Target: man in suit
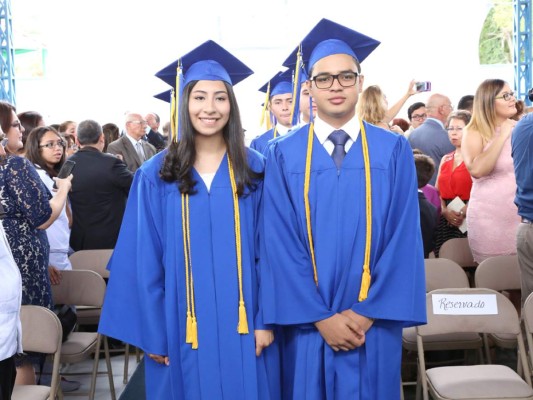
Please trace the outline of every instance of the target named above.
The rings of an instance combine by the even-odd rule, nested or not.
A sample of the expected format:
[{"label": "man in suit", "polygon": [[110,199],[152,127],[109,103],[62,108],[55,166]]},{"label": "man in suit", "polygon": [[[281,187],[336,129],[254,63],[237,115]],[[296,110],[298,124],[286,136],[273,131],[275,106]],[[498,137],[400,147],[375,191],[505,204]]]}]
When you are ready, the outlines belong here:
[{"label": "man in suit", "polygon": [[150,130],[147,135],[147,141],[155,147],[158,152],[162,150],[166,147],[166,142],[165,138],[159,131],[160,124],[160,120],[159,116],[155,113],[148,113],[145,117],[147,124],[150,128]]},{"label": "man in suit", "polygon": [[441,94],[432,94],[429,98],[426,104],[427,118],[424,123],[412,131],[408,139],[412,148],[421,150],[423,153],[428,155],[435,161],[435,171],[429,183],[434,186],[435,184],[440,163],[443,156],[455,150],[449,139],[445,126],[448,116],[453,109],[449,98]]},{"label": "man in suit", "polygon": [[133,178],[133,174],[119,158],[102,152],[105,142],[103,131],[101,127],[95,120],[84,120],[78,126],[78,139],[81,149],[68,159],[76,162],[73,173],[72,188],[69,194],[73,216],[73,222],[70,240],[70,245],[74,251],[86,249],[107,249],[114,248],[117,240],[129,191]]},{"label": "man in suit", "polygon": [[147,123],[139,113],[130,112],[126,114],[125,125],[125,134],[120,138],[108,145],[107,152],[113,154],[120,155],[130,171],[135,172],[141,166],[143,162],[155,155],[157,151],[155,147],[143,139]]},{"label": "man in suit", "polygon": [[414,157],[418,183],[418,197],[419,205],[421,230],[424,248],[424,257],[428,258],[431,251],[433,251],[435,243],[434,236],[438,220],[436,207],[428,201],[423,192],[422,189],[429,181],[435,170],[434,162],[430,157],[424,154],[415,154]]}]

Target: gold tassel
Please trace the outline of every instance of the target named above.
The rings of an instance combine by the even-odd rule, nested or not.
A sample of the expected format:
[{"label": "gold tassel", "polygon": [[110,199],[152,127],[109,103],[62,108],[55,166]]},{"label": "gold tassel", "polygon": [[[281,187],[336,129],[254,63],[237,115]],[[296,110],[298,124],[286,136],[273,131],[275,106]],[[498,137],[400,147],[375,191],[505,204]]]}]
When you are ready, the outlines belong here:
[{"label": "gold tassel", "polygon": [[359,301],[363,301],[367,298],[370,285],[371,281],[371,277],[368,265],[364,265],[363,268],[363,273],[361,281],[361,286],[359,296]]},{"label": "gold tassel", "polygon": [[192,318],[190,312],[187,312],[186,327],[186,343],[192,343]]},{"label": "gold tassel", "polygon": [[247,319],[247,315],[245,306],[244,301],[240,301],[239,304],[239,312],[238,333],[241,334],[248,334],[249,332],[248,324]]},{"label": "gold tassel", "polygon": [[197,322],[195,317],[192,317],[191,330],[191,337],[192,349],[196,350],[197,348],[198,350],[198,339]]}]

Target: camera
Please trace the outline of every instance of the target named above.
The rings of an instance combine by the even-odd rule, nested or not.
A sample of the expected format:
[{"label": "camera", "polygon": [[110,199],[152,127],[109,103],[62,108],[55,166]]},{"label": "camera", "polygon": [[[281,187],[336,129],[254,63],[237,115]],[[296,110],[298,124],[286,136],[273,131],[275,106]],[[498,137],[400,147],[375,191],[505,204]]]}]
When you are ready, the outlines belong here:
[{"label": "camera", "polygon": [[423,81],[425,82],[417,82],[416,84],[416,88],[417,92],[423,92],[430,91],[431,89],[431,82],[427,81]]}]

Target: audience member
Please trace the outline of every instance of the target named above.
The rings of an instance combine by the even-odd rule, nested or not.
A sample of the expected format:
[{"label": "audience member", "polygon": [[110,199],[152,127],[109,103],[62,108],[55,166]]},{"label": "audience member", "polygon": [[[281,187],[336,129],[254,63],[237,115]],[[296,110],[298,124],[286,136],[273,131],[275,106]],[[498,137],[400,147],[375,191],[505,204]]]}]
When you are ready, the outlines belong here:
[{"label": "audience member", "polygon": [[66,146],[65,150],[66,154],[66,158],[68,158],[72,155],[78,151],[78,145],[77,145],[75,136],[74,136],[70,134],[60,134],[63,138],[65,140]]},{"label": "audience member", "polygon": [[429,183],[435,185],[437,173],[442,157],[455,149],[448,139],[447,132],[444,127],[448,116],[453,109],[449,98],[441,94],[432,94],[429,98],[426,104],[427,118],[424,123],[417,128],[413,130],[409,136],[409,141],[412,148],[420,149],[424,154],[428,155],[434,160],[436,169],[435,173]]},{"label": "audience member", "polygon": [[361,94],[357,104],[357,112],[360,118],[375,125],[402,135],[405,132],[397,125],[393,124],[389,126],[390,123],[398,113],[408,99],[413,95],[417,93],[416,88],[416,83],[414,80],[409,83],[408,91],[393,105],[389,108],[388,102],[386,97],[379,86],[375,85],[367,87]]},{"label": "audience member", "polygon": [[464,110],[468,111],[472,113],[474,97],[473,95],[464,95],[459,101],[457,105],[457,109],[460,110]]},{"label": "audience member", "polygon": [[102,126],[102,129],[104,134],[105,142],[103,150],[104,153],[107,153],[107,149],[109,144],[119,139],[120,131],[119,127],[116,124],[112,123],[107,123]]},{"label": "audience member", "polygon": [[435,240],[435,231],[437,224],[437,211],[435,206],[428,201],[423,192],[422,188],[427,185],[434,172],[435,166],[433,160],[428,156],[424,154],[415,154],[414,158],[417,175],[418,185],[418,199],[420,215],[420,222],[424,251],[424,257],[429,259],[429,254],[434,250]]},{"label": "audience member", "polygon": [[[210,40],[175,62],[183,66],[183,93],[180,99],[180,141],[172,140],[167,151],[158,154],[141,167],[136,175],[120,236],[110,264],[111,273],[99,327],[100,332],[136,345],[145,350],[146,393],[148,399],[279,399],[279,366],[267,364],[273,334],[262,325],[261,309],[257,309],[256,242],[263,159],[254,151],[245,148],[239,110],[232,86],[253,72]],[[208,116],[211,121],[203,121],[200,116]],[[168,68],[176,73],[176,66],[172,65]],[[208,55],[209,60],[197,59]]]},{"label": "audience member", "polygon": [[9,119],[9,125],[2,123],[2,129],[4,129],[4,138],[2,141],[2,143],[5,153],[12,155],[18,155],[23,148],[23,144],[22,139],[24,131],[25,132],[24,128],[19,120],[17,114],[11,119],[11,114],[6,112],[8,111],[3,109],[8,107],[4,101],[2,104],[0,111],[1,118]]},{"label": "audience member", "polygon": [[[20,320],[20,312],[22,292],[21,288],[22,284],[20,272],[14,259],[1,221],[5,217],[3,208],[0,202],[0,264],[2,271],[2,279],[0,279],[0,294],[1,292],[0,304],[0,399],[10,400],[14,386],[16,374],[15,359],[16,354],[22,354],[22,336]],[[0,159],[4,159],[6,155],[0,143]],[[0,132],[0,136],[3,136],[3,132]]]},{"label": "audience member", "polygon": [[511,133],[517,122],[510,118],[516,114],[514,93],[505,81],[498,79],[487,79],[480,84],[475,94],[472,118],[463,133],[462,150],[463,160],[473,179],[473,183],[467,214],[468,238],[474,259],[478,263],[489,257],[499,255],[516,254],[516,233],[520,220],[514,200],[516,192],[516,183],[511,152]]},{"label": "audience member", "polygon": [[402,131],[404,135],[410,128],[410,125],[408,121],[402,118],[395,118],[391,121],[390,125],[393,126],[398,126]]},{"label": "audience member", "polygon": [[[12,253],[22,277],[22,305],[31,304],[52,308],[52,301],[49,274],[48,276],[49,246],[45,231],[56,219],[64,207],[71,184],[72,175],[65,179],[55,179],[58,187],[57,194],[49,200],[49,194],[32,164],[25,158],[9,154],[0,159],[0,203],[5,213],[3,224]],[[33,364],[39,362],[42,355],[21,354],[16,357],[17,373],[16,384],[35,384],[35,375]],[[14,129],[20,133],[20,124],[14,106],[7,102],[0,100],[0,125],[4,133]]]},{"label": "audience member", "polygon": [[102,152],[105,142],[104,134],[101,127],[95,120],[84,120],[78,126],[78,139],[81,149],[69,159],[76,162],[70,197],[73,216],[73,221],[70,242],[71,247],[75,251],[87,249],[114,249],[122,220],[130,187],[133,179],[133,175],[122,161],[116,157]]},{"label": "audience member", "polygon": [[[466,232],[464,233],[459,229],[466,217],[468,203],[472,186],[472,179],[463,161],[461,150],[462,137],[464,128],[471,121],[471,113],[465,110],[459,110],[450,114],[447,121],[446,127],[450,141],[454,145],[456,150],[444,156],[441,162],[438,174],[436,187],[439,191],[442,212],[435,238],[435,246],[434,253],[438,258],[440,248],[445,241],[454,238],[461,238],[466,237]],[[459,197],[466,205],[460,210],[456,211],[447,207],[450,202],[456,198]]]},{"label": "audience member", "polygon": [[145,117],[147,124],[150,129],[147,135],[148,142],[154,146],[158,152],[162,150],[166,147],[166,141],[163,135],[159,132],[160,120],[158,114],[154,113],[148,113]]},{"label": "audience member", "polygon": [[[436,187],[428,183],[424,186],[421,189],[424,195],[429,202],[435,206],[437,213],[438,218],[440,218],[441,210],[441,204],[439,192]],[[413,149],[413,155],[424,154],[421,150],[417,149]]]},{"label": "audience member", "polygon": [[526,115],[527,111],[526,110],[525,102],[524,101],[520,99],[521,100],[516,100],[516,105],[515,103],[516,110],[516,114],[510,118],[516,121],[519,121],[522,117]]},{"label": "audience member", "polygon": [[292,127],[291,112],[293,97],[292,74],[290,70],[283,72],[279,72],[258,90],[266,94],[264,115],[268,114],[274,126],[262,134],[253,139],[250,144],[250,148],[262,153],[266,152],[268,142],[272,139],[281,136],[286,135]]},{"label": "audience member", "polygon": [[45,124],[44,120],[41,114],[35,111],[26,111],[18,114],[18,118],[20,122],[24,129],[22,138],[23,148],[19,150],[19,154],[25,154],[25,147],[27,138],[31,131],[36,127],[40,126],[44,126]]},{"label": "audience member", "polygon": [[162,127],[162,134],[165,140],[165,142],[168,142],[170,133],[170,121],[168,121],[164,123]]},{"label": "audience member", "polygon": [[139,113],[128,112],[125,117],[125,127],[126,131],[124,135],[107,146],[108,153],[120,155],[130,171],[134,172],[147,160],[156,154],[156,148],[152,145],[144,140],[146,122]]},{"label": "audience member", "polygon": [[416,102],[408,107],[407,114],[410,125],[409,131],[404,132],[404,136],[408,137],[412,131],[420,126],[426,120],[427,116],[427,110],[423,102]]},{"label": "audience member", "polygon": [[516,235],[517,251],[517,255],[521,273],[521,293],[522,305],[527,298],[533,291],[533,114],[526,114],[516,125],[512,133],[511,143],[512,147],[512,155],[517,187],[516,195],[514,201],[518,208],[518,214],[521,219]]},{"label": "audience member", "polygon": [[[28,137],[26,144],[26,157],[35,167],[42,181],[53,196],[58,195],[53,187],[54,183],[53,178],[57,177],[58,173],[66,158],[65,148],[66,143],[58,132],[52,128],[47,126],[34,128]],[[68,200],[56,220],[46,230],[50,249],[49,260],[49,271],[52,284],[58,284],[60,280],[60,274],[58,270],[64,270],[72,268],[68,257],[71,220],[71,213]]]},{"label": "audience member", "polygon": [[59,125],[59,133],[63,135],[73,135],[76,139],[77,135],[77,126],[76,122],[68,120],[66,121],[65,121]]}]

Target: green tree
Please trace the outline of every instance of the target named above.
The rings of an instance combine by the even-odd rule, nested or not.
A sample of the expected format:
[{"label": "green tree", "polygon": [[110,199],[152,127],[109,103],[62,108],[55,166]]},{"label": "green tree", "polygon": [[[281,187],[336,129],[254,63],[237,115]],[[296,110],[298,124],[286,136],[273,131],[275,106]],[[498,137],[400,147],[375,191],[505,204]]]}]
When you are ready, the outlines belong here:
[{"label": "green tree", "polygon": [[479,54],[480,64],[507,64],[513,62],[513,18],[514,10],[512,0],[500,0],[493,5],[486,18],[480,35],[479,44]]}]

